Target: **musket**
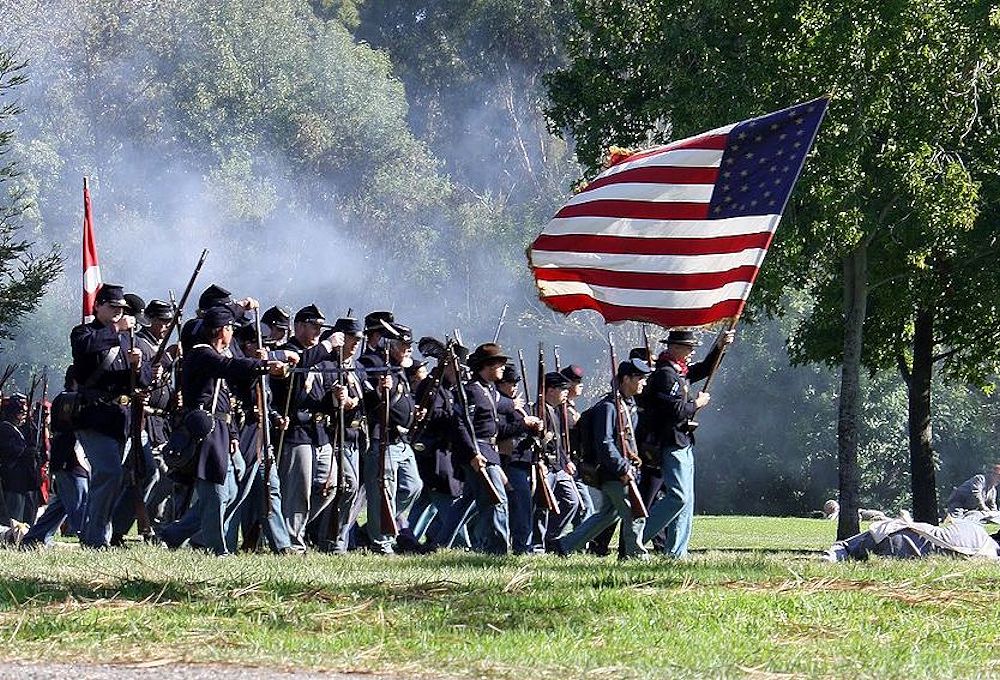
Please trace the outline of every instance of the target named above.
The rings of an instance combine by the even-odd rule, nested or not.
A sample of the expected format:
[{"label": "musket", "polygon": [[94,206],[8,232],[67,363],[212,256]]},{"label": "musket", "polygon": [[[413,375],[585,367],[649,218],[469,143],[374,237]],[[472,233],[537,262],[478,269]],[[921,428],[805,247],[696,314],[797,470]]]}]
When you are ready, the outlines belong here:
[{"label": "musket", "polygon": [[558,515],[559,509],[552,489],[548,482],[546,467],[542,460],[547,438],[547,427],[548,421],[544,382],[545,368],[544,349],[543,344],[539,341],[538,350],[538,359],[536,391],[536,414],[542,422],[542,431],[537,440],[533,464],[538,481],[537,490],[540,500],[547,510]]},{"label": "musket", "polygon": [[[608,333],[609,354],[611,365],[611,386],[617,421],[617,431],[619,447],[623,457],[634,464],[639,465],[639,459],[630,417],[624,412],[624,405],[617,377],[617,368],[618,364],[611,333]],[[631,511],[634,518],[648,518],[648,512],[634,478],[630,473],[628,482],[624,484]]]},{"label": "musket", "polygon": [[[170,322],[164,335],[165,340],[170,337],[176,328],[179,328],[179,324],[182,312],[196,280],[207,257],[208,249],[203,249],[200,257],[181,297],[179,302],[175,307],[173,317]],[[161,362],[167,346],[167,342],[165,341],[160,343],[158,350],[151,359],[151,366],[157,366]],[[181,345],[179,335],[178,343],[178,347]]]},{"label": "musket", "polygon": [[[262,497],[261,514],[251,532],[257,535],[250,537],[256,540],[246,542],[254,547],[258,545],[265,526],[273,510],[271,502],[270,485],[271,462],[273,453],[272,448],[270,425],[268,418],[268,407],[267,392],[263,375],[257,378],[256,390],[258,431],[257,436],[257,445],[258,463],[262,476]],[[257,348],[263,348],[263,342],[259,314],[259,310],[254,310],[254,320]]]},{"label": "musket", "polygon": [[[568,402],[564,401],[560,406],[562,421],[561,434],[562,444],[568,460],[572,461],[572,448],[570,434],[570,429],[572,425],[569,417]],[[559,352],[559,345],[554,345],[553,350],[555,369],[557,372],[561,371],[561,364]],[[582,500],[581,494],[574,481],[573,488],[575,496],[578,502],[582,504]]]},{"label": "musket", "polygon": [[[152,531],[142,492],[142,484],[145,477],[145,464],[142,439],[145,413],[144,404],[144,394],[139,390],[137,378],[141,366],[141,362],[132,368],[130,374],[131,390],[130,388],[131,410],[129,437],[130,443],[127,468],[138,529],[141,536],[146,539],[152,536]],[[130,350],[137,350],[135,328],[129,328]]]},{"label": "musket", "polygon": [[642,324],[642,334],[647,356],[647,361],[650,366],[652,366],[655,360],[653,354],[652,346],[649,334],[648,333],[648,328],[646,324]]},{"label": "musket", "polygon": [[[337,427],[335,435],[335,445],[332,454],[337,456],[337,479],[332,506],[329,511],[329,529],[327,535],[329,539],[336,541],[341,531],[340,506],[344,494],[346,457],[345,450],[346,435],[345,408],[343,401],[338,404]],[[346,389],[350,383],[345,379],[346,373],[340,373],[338,377],[338,385],[342,385]],[[338,363],[343,366],[344,358],[344,349],[342,344],[338,349]],[[329,493],[330,475],[328,475],[326,492]],[[350,309],[347,316],[350,317]]]},{"label": "musket", "polygon": [[[459,406],[463,414],[464,424],[469,431],[470,438],[473,443],[475,457],[481,457],[480,445],[475,432],[474,423],[468,407],[468,396],[462,383],[458,381],[456,396],[459,402]],[[487,471],[484,464],[477,472],[489,496],[490,501],[494,505],[500,504],[504,500],[497,489]],[[459,373],[459,368],[457,355],[454,351],[454,344],[450,340],[447,344],[447,357],[457,377]]]},{"label": "musket", "polygon": [[[390,497],[386,477],[386,468],[387,462],[391,399],[391,389],[387,380],[383,390],[384,403],[381,407],[381,429],[379,447],[379,484],[380,498],[379,502],[380,514],[380,528],[382,533],[397,537],[399,532],[394,510]],[[388,369],[390,360],[388,347],[384,352],[384,361]]]},{"label": "musket", "polygon": [[48,436],[46,418],[46,407],[48,387],[48,375],[47,366],[43,368],[42,381],[42,396],[38,406],[36,418],[35,449],[39,458],[39,481],[40,487],[44,484],[45,480],[48,475],[48,468],[49,464],[48,455]]},{"label": "musket", "polygon": [[496,344],[499,340],[500,335],[508,309],[509,305],[505,303],[501,311],[496,328],[493,338],[493,343]]}]

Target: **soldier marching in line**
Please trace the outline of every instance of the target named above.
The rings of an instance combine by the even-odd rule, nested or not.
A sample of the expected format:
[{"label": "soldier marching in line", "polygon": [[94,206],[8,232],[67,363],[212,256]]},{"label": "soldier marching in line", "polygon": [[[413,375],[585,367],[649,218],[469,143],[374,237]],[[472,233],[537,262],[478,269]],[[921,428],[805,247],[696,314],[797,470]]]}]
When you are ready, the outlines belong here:
[{"label": "soldier marching in line", "polygon": [[293,335],[281,349],[298,353],[300,357],[298,368],[307,372],[293,374],[285,381],[272,381],[275,400],[288,420],[287,429],[283,434],[283,448],[278,453],[278,465],[283,509],[293,551],[304,552],[307,548],[306,527],[334,498],[323,490],[326,480],[337,475],[328,429],[331,406],[329,394],[337,385],[332,369],[336,369],[336,349],[344,345],[344,335],[325,325],[325,316],[314,303],[297,311],[293,320]]},{"label": "soldier marching in line", "polygon": [[566,531],[581,505],[574,476],[575,468],[566,449],[560,413],[562,406],[568,398],[571,381],[560,372],[549,372],[544,375],[544,412],[546,416],[546,431],[552,435],[544,445],[543,452],[547,481],[554,495],[559,514],[551,512],[540,504],[536,504],[534,516],[533,549],[535,553],[551,552],[554,546],[554,541]]},{"label": "soldier marching in line", "polygon": [[[502,468],[508,480],[508,510],[512,553],[517,554],[527,554],[532,552],[533,515],[534,511],[532,481],[533,452],[531,446],[526,444],[524,435],[515,435],[498,439]],[[503,374],[497,383],[497,387],[508,427],[513,428],[530,416],[525,412],[525,400],[518,390],[521,379],[513,365],[508,364],[504,368]]]}]

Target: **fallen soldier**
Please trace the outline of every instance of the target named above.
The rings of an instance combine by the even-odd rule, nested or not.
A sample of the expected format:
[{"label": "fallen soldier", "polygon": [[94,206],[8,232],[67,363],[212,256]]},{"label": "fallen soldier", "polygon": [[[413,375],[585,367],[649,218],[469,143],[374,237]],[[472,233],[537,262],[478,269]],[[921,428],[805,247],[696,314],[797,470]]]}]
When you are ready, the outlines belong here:
[{"label": "fallen soldier", "polygon": [[823,557],[824,561],[837,562],[851,559],[860,560],[867,559],[869,555],[906,559],[919,558],[933,555],[1000,560],[1000,544],[990,537],[980,524],[959,519],[953,519],[940,526],[914,521],[907,514],[900,518],[873,523],[868,530],[845,540],[836,542]]}]

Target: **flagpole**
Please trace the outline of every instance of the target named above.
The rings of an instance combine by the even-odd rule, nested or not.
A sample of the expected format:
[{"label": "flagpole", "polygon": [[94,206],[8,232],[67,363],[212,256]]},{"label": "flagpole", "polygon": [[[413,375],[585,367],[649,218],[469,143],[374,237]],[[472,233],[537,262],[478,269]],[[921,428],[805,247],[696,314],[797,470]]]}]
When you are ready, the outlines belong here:
[{"label": "flagpole", "polygon": [[[81,269],[84,273],[83,282],[85,286],[86,264],[86,231],[85,229],[81,239]],[[84,212],[84,220],[86,223],[87,215],[87,200],[89,191],[88,182],[88,177],[84,175],[83,180]],[[81,305],[81,324],[86,323],[86,313],[83,305]]]}]

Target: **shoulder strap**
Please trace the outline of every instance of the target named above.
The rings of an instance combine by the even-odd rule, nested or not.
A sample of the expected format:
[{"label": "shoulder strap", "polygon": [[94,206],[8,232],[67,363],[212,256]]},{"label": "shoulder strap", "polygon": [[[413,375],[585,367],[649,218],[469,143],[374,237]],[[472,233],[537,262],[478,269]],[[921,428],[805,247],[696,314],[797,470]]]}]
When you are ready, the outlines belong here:
[{"label": "shoulder strap", "polygon": [[120,354],[121,350],[120,345],[110,348],[99,366],[95,369],[84,383],[84,387],[89,388],[93,387],[101,376],[110,369]]}]

